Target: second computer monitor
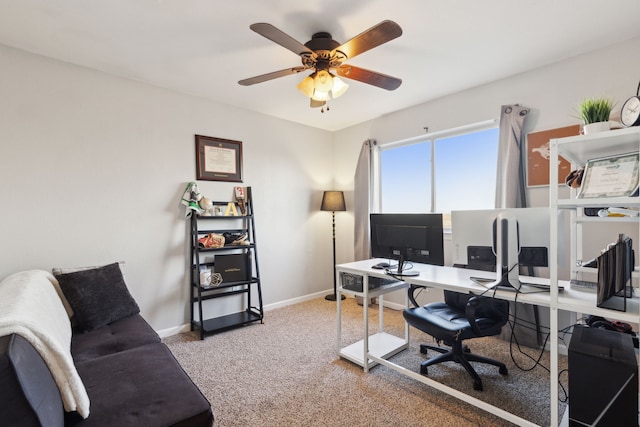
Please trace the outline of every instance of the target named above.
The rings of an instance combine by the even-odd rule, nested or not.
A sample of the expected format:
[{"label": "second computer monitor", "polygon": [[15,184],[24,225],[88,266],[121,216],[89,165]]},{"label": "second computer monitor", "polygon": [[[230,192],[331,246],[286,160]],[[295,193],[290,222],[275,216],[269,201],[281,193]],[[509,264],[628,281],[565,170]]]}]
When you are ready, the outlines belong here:
[{"label": "second computer monitor", "polygon": [[497,218],[501,213],[517,221],[517,241],[520,266],[543,267],[548,267],[548,250],[550,243],[550,208],[542,207],[535,208],[519,208],[452,211],[451,215],[452,227],[452,256],[453,264],[465,265],[473,268],[484,269],[495,268],[497,262],[496,257]]},{"label": "second computer monitor", "polygon": [[407,261],[427,264],[444,265],[442,214],[431,213],[427,214],[370,214],[371,240],[372,257],[392,259],[399,261],[397,268],[389,271],[394,274],[405,275],[413,274],[405,267]]}]

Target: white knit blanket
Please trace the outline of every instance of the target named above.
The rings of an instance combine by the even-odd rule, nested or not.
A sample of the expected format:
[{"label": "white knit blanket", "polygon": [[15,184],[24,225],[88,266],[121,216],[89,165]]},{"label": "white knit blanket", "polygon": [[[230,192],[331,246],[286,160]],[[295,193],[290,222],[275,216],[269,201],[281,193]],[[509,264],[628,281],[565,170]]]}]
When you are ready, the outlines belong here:
[{"label": "white knit blanket", "polygon": [[65,411],[76,411],[84,418],[88,417],[90,404],[86,390],[76,369],[71,354],[71,325],[64,307],[56,291],[57,281],[50,272],[38,270],[30,270],[13,274],[0,283],[0,337],[14,333],[24,337],[39,353],[47,365],[60,391]]}]

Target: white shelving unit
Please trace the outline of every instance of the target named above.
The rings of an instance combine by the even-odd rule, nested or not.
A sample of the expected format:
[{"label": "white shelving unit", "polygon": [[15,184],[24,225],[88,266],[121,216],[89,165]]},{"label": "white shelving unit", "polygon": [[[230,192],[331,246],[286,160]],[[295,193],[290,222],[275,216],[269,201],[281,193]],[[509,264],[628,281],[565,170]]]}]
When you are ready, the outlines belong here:
[{"label": "white shelving unit", "polygon": [[[564,237],[559,235],[559,226],[558,211],[563,210],[570,210],[571,242],[570,261],[572,278],[593,281],[597,279],[597,269],[579,266],[575,261],[582,260],[587,239],[582,228],[587,224],[595,226],[605,226],[612,230],[611,242],[617,239],[616,225],[636,224],[635,231],[631,237],[637,252],[640,239],[639,217],[616,218],[612,217],[588,217],[584,215],[584,207],[606,208],[611,207],[640,207],[640,197],[626,197],[577,199],[575,190],[571,190],[568,197],[560,197],[558,185],[550,185],[549,200],[551,215],[550,281],[551,285],[550,323],[552,331],[558,331],[558,310],[595,315],[635,324],[640,323],[640,313],[637,293],[629,300],[625,312],[600,308],[596,306],[596,293],[587,291],[581,292],[579,297],[565,298],[558,294],[557,286],[552,286],[558,283],[558,241]],[[550,140],[550,165],[558,165],[559,155],[569,161],[574,169],[585,166],[588,160],[640,151],[640,128],[635,127],[592,134]],[[558,425],[558,335],[552,332],[550,341],[551,357],[550,389],[551,395],[551,425]],[[558,182],[558,167],[550,167],[550,183]]]}]

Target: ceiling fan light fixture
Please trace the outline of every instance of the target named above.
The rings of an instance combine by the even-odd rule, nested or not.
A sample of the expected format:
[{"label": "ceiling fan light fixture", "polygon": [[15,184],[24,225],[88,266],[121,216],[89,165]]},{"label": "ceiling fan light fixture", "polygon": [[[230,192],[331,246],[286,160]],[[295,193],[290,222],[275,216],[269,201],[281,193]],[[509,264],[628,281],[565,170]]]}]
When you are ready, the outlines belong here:
[{"label": "ceiling fan light fixture", "polygon": [[333,84],[333,78],[331,74],[326,70],[320,70],[315,73],[314,81],[315,89],[324,92],[328,92],[332,90]]},{"label": "ceiling fan light fixture", "polygon": [[314,89],[314,83],[313,74],[311,75],[306,77],[297,85],[297,89],[306,97],[311,98],[313,95]]},{"label": "ceiling fan light fixture", "polygon": [[319,101],[327,101],[330,99],[330,95],[328,91],[323,91],[316,89],[315,89],[312,96],[311,97],[312,100]]},{"label": "ceiling fan light fixture", "polygon": [[313,108],[317,108],[324,107],[326,103],[326,101],[317,101],[312,99],[314,98],[311,98],[310,101],[310,107]]},{"label": "ceiling fan light fixture", "polygon": [[349,87],[350,86],[343,81],[343,80],[338,77],[333,77],[333,86],[331,90],[331,94],[334,99],[340,96],[346,92]]}]

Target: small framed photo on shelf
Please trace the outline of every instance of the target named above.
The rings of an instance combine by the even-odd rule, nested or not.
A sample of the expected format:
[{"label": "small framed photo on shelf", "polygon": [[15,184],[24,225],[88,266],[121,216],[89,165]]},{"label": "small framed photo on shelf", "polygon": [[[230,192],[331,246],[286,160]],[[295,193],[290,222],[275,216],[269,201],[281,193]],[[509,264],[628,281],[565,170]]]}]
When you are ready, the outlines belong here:
[{"label": "small framed photo on shelf", "polygon": [[197,180],[225,181],[232,182],[242,182],[242,143],[243,142],[199,135],[195,135],[196,147],[196,160]]},{"label": "small framed photo on shelf", "polygon": [[639,183],[639,162],[640,154],[639,152],[625,154],[598,158],[587,161],[581,186],[579,193],[577,197],[582,199],[593,198],[620,197],[627,197],[637,195]]}]

